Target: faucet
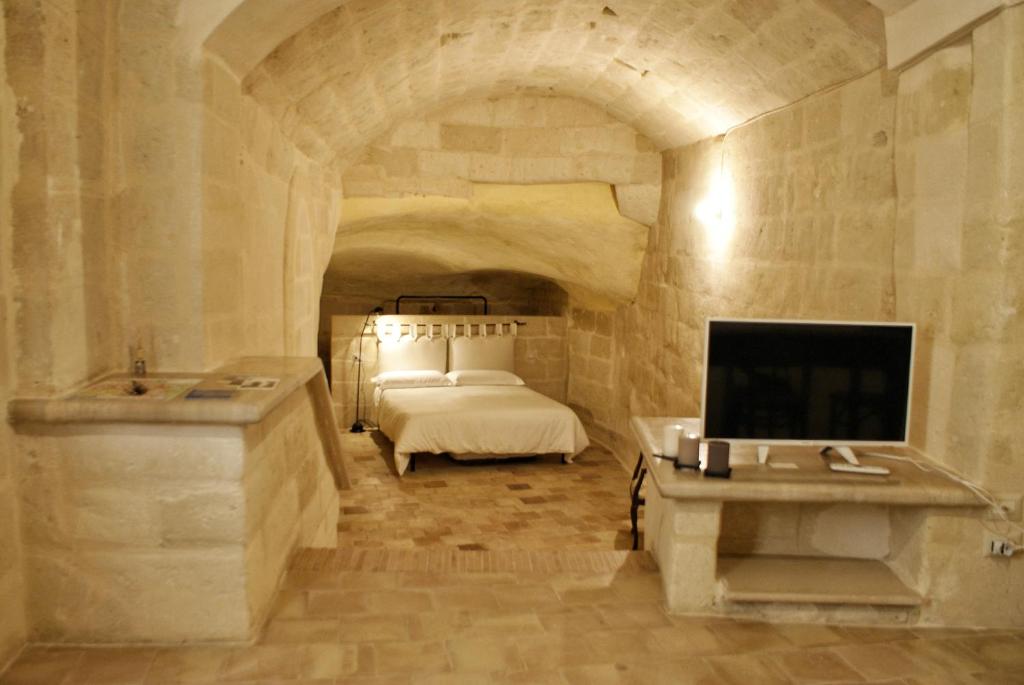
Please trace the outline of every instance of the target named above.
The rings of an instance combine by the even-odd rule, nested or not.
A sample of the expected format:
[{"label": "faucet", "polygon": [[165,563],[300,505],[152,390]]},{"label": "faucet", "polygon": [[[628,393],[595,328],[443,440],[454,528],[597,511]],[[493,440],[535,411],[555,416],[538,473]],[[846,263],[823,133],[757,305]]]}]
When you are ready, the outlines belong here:
[{"label": "faucet", "polygon": [[146,362],[143,349],[140,345],[135,348],[135,352],[133,356],[133,376],[140,377],[146,376]]}]

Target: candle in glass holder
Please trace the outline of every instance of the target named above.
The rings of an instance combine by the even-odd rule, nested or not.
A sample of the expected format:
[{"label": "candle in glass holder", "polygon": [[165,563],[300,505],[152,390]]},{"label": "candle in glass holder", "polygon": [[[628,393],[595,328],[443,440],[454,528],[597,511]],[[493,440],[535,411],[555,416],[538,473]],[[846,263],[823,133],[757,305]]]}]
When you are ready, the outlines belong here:
[{"label": "candle in glass holder", "polygon": [[681,433],[678,438],[678,447],[676,461],[677,468],[691,468],[699,470],[700,464],[699,454],[700,442],[700,436],[696,433],[688,432],[690,433]]},{"label": "candle in glass holder", "polygon": [[678,456],[679,442],[679,438],[683,431],[683,426],[676,424],[666,425],[663,431],[663,439],[661,456],[674,458]]}]

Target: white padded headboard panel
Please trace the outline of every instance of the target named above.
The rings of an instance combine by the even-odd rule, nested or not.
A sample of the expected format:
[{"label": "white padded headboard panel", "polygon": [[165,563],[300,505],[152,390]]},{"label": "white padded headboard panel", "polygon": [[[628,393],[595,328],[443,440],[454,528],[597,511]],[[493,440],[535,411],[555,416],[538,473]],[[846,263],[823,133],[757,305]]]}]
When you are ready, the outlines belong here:
[{"label": "white padded headboard panel", "polygon": [[378,352],[378,372],[425,370],[435,370],[445,374],[447,359],[447,342],[441,338],[430,339],[425,337],[421,337],[414,340],[407,337],[397,341],[391,340],[380,342]]},{"label": "white padded headboard panel", "polygon": [[465,370],[503,370],[515,373],[514,352],[515,336],[489,336],[487,337],[458,337],[450,340],[450,370],[454,371]]}]

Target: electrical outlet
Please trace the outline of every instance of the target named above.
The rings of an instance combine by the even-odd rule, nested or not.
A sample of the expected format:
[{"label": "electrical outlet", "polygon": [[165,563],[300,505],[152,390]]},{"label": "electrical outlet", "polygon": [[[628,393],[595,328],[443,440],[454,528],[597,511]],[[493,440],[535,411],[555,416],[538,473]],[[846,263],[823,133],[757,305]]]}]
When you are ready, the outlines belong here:
[{"label": "electrical outlet", "polygon": [[1022,550],[1021,545],[1013,540],[992,535],[986,535],[984,542],[984,551],[985,555],[995,557],[1011,557]]},{"label": "electrical outlet", "polygon": [[[1021,521],[1022,507],[1022,496],[1018,494],[1016,495],[999,495],[995,497],[1001,510],[1005,513],[1006,519],[1017,522]],[[1003,520],[1003,518],[994,508],[990,508],[986,513],[986,520]]]},{"label": "electrical outlet", "polygon": [[1022,546],[1020,538],[1003,538],[990,533],[985,535],[985,556],[994,557],[1011,557],[1015,555],[1024,552],[1024,546]]}]

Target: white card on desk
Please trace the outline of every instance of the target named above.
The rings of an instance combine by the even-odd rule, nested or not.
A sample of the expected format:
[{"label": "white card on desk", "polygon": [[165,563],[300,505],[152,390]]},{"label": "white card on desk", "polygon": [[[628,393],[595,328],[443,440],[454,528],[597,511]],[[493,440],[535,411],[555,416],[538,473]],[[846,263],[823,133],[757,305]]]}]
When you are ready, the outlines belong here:
[{"label": "white card on desk", "polygon": [[775,469],[786,470],[795,470],[799,468],[797,464],[790,462],[769,462],[768,464],[771,468]]}]

